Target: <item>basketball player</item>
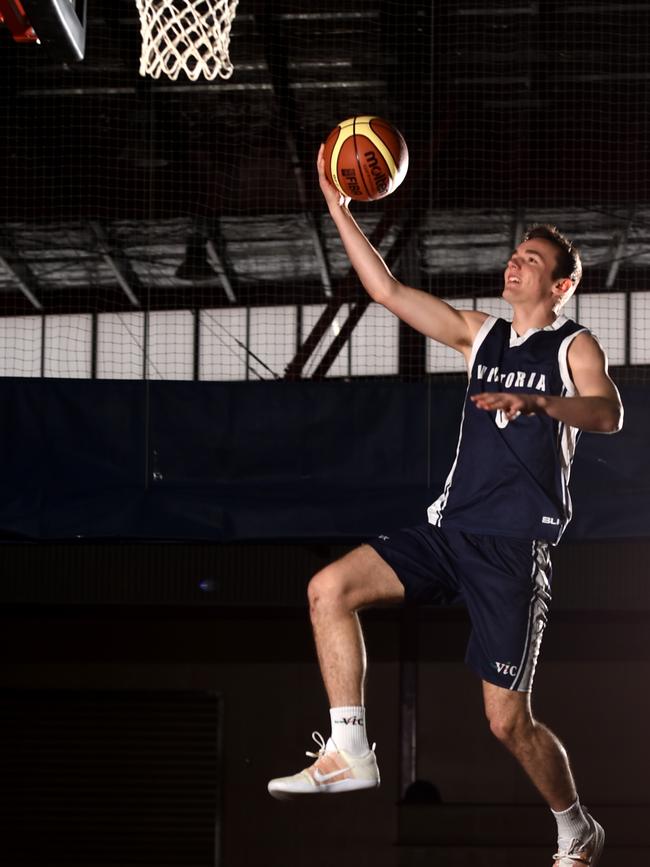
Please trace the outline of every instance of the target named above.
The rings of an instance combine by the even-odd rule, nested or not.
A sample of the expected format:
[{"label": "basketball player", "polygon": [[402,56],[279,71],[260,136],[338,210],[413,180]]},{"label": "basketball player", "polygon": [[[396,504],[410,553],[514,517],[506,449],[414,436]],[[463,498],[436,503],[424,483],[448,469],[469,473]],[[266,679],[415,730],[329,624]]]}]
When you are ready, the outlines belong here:
[{"label": "basketball player", "polygon": [[606,355],[590,332],[562,315],[561,308],[573,294],[582,274],[579,253],[553,226],[534,226],[512,253],[504,270],[503,297],[512,306],[512,323],[475,311],[457,310],[434,296],[402,284],[393,276],[348,211],[348,203],[325,178],[321,150],[318,161],[320,186],[351,262],[370,297],[423,334],[461,352],[467,364],[469,380],[455,461],[442,493],[428,510],[427,521],[357,548],[316,575],[309,585],[310,610],[321,671],[331,707],[331,735],[327,741],[315,733],[319,748],[312,765],[296,775],[270,781],[268,789],[275,798],[337,793],[379,786],[379,770],[366,736],[364,699],[365,651],[357,610],[377,602],[448,603],[464,601],[473,626],[465,660],[482,681],[485,710],[492,732],[515,756],[555,815],[559,831],[555,867],[595,866],[603,849],[604,831],[580,803],[565,749],[555,735],[531,714],[531,688],[550,601],[549,546],[557,543],[572,514],[567,479],[579,431],[614,433],[622,426],[622,407],[617,390],[608,375]]}]

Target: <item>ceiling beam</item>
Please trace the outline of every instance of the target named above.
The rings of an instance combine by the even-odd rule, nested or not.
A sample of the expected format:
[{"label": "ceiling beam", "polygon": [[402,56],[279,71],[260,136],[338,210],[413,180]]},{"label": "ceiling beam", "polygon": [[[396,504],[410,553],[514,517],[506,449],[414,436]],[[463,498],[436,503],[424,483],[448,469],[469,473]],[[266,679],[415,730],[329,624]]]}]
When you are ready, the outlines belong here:
[{"label": "ceiling beam", "polygon": [[[308,228],[318,266],[325,298],[333,298],[331,275],[325,249],[318,227],[318,223],[310,203],[305,184],[305,167],[307,160],[302,133],[302,126],[297,101],[291,87],[288,62],[289,47],[285,29],[282,22],[282,14],[265,12],[259,16],[260,20],[261,30],[264,35],[264,51],[268,67],[276,110],[285,133],[286,142],[300,205],[305,214]],[[315,154],[311,154],[310,169],[313,178]]]},{"label": "ceiling beam", "polygon": [[43,311],[43,306],[38,298],[39,290],[38,283],[30,267],[18,257],[5,237],[0,236],[0,266],[10,275],[22,294],[36,310]]},{"label": "ceiling beam", "polygon": [[218,246],[223,246],[209,237],[206,241],[206,255],[209,262],[218,278],[226,296],[232,304],[237,304],[237,298],[229,274],[230,270],[227,265],[226,259],[222,257],[218,251]]},{"label": "ceiling beam", "polygon": [[[364,293],[351,308],[347,318],[315,369],[312,378],[317,379],[325,377],[341,350],[350,338],[354,329],[368,307],[372,299],[368,294]],[[414,221],[410,219],[408,231],[402,221],[398,221],[392,228],[397,228],[393,242],[382,258],[389,269],[395,269],[407,241],[411,236],[414,230]]]},{"label": "ceiling beam", "polygon": [[630,208],[627,221],[625,226],[615,234],[612,240],[612,256],[609,268],[605,282],[605,288],[609,290],[613,288],[619,271],[620,264],[624,257],[630,229],[634,218],[635,208]]},{"label": "ceiling beam", "polygon": [[511,242],[510,247],[513,252],[521,242],[526,228],[525,221],[526,220],[524,208],[518,208],[513,215],[511,235]]},{"label": "ceiling beam", "polygon": [[[39,297],[31,290],[32,301],[15,280],[12,287],[6,285],[0,293],[0,316],[28,315],[36,309],[50,314],[69,313],[125,312],[134,309],[118,286],[75,285],[66,291],[58,289],[42,289]],[[502,272],[478,273],[474,272],[430,274],[421,270],[414,282],[433,294],[446,299],[500,297],[502,289]],[[238,305],[244,307],[322,305],[322,291],[319,281],[292,282],[279,281],[264,284],[264,296],[260,295],[259,284],[237,286]],[[179,286],[153,286],[147,289],[147,310],[210,309],[231,308],[232,304],[216,286],[216,281],[208,285],[190,285],[179,294]],[[335,286],[336,297],[325,306],[325,331],[329,328],[343,303],[356,304],[363,296],[356,274],[351,274]],[[619,271],[613,291],[622,293],[646,292],[650,283],[650,268],[636,266]],[[587,267],[580,285],[580,294],[597,293],[604,291],[608,268],[592,265]],[[311,349],[302,347],[290,365],[297,379],[301,377],[304,364],[319,343],[323,335],[306,338],[314,345]],[[401,268],[402,255],[398,274],[402,280]]]},{"label": "ceiling beam", "polygon": [[230,304],[236,304],[238,300],[237,292],[235,291],[236,277],[227,252],[227,245],[221,230],[221,224],[219,218],[213,218],[200,221],[199,228],[205,232],[206,238],[206,253],[208,261],[218,277],[223,290]]},{"label": "ceiling beam", "polygon": [[143,289],[139,279],[126,255],[112,244],[102,225],[96,221],[90,219],[89,226],[96,240],[97,249],[102,259],[115,277],[120,287],[133,307],[142,307],[137,293],[141,293]]},{"label": "ceiling beam", "polygon": [[[355,271],[351,268],[343,279],[334,289],[333,294],[305,341],[299,347],[293,359],[285,369],[285,379],[298,379],[302,377],[305,365],[317,348],[333,322],[342,305],[352,299],[363,302],[364,298],[359,295],[359,279]],[[378,249],[394,224],[393,213],[393,208],[387,207],[369,239],[372,245]],[[321,371],[324,362],[327,370],[344,344],[335,338],[337,348],[333,357],[329,350],[326,354],[328,361],[322,360],[318,367]],[[387,251],[385,259],[391,252]]]},{"label": "ceiling beam", "polygon": [[325,296],[330,299],[333,295],[332,280],[328,263],[324,247],[313,212],[307,211],[305,214],[309,234],[311,238]]},{"label": "ceiling beam", "polygon": [[194,229],[187,238],[185,256],[183,261],[176,271],[176,277],[199,285],[208,281],[218,282],[230,304],[237,304],[238,298],[234,287],[235,277],[227,256],[226,245],[221,232],[218,219],[197,219]]}]

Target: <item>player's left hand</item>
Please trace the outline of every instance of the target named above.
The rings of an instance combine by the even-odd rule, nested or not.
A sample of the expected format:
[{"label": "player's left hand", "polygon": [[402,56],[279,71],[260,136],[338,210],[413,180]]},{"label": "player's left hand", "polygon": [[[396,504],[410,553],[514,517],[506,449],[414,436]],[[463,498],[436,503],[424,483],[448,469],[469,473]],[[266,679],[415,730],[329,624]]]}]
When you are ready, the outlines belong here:
[{"label": "player's left hand", "polygon": [[529,415],[535,414],[541,410],[536,394],[517,394],[505,392],[487,392],[470,396],[475,406],[480,409],[488,411],[502,411],[508,420],[513,420],[522,414]]},{"label": "player's left hand", "polygon": [[342,206],[347,207],[350,203],[351,199],[342,195],[327,179],[324,168],[324,145],[321,143],[317,157],[317,169],[320,187],[328,205],[337,206]]}]

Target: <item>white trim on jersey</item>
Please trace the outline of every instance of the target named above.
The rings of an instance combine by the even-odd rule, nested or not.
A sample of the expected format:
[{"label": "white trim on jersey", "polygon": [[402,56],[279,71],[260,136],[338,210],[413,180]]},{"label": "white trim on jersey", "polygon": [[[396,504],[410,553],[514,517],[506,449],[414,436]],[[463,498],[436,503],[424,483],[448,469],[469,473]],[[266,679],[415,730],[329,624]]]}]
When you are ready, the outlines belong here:
[{"label": "white trim on jersey", "polygon": [[529,328],[523,335],[519,336],[511,325],[509,348],[520,346],[532,335],[540,331],[552,331],[559,330],[568,320],[566,316],[560,315],[555,319],[553,323],[542,328]]},{"label": "white trim on jersey", "polygon": [[493,316],[488,316],[479,329],[472,345],[472,349],[468,364],[468,379],[471,379],[471,375],[474,363],[478,350],[484,341],[487,335],[496,323],[498,318]]},{"label": "white trim on jersey", "polygon": [[567,393],[566,396],[571,397],[575,395],[576,390],[569,371],[568,360],[568,351],[571,343],[578,334],[585,332],[590,333],[587,328],[583,328],[567,336],[560,345],[558,352],[558,362],[561,378]]},{"label": "white trim on jersey", "polygon": [[457,447],[453,464],[447,477],[443,491],[440,495],[429,507],[427,511],[428,522],[437,526],[441,525],[442,514],[447,502],[460,451],[467,400],[467,395],[471,382],[471,376],[477,352],[490,331],[497,322],[497,318],[493,316],[488,316],[481,326],[474,340],[468,366],[468,384],[464,400]]},{"label": "white trim on jersey", "polygon": [[[578,428],[570,426],[563,422],[558,422],[558,428],[557,447],[560,459],[561,492],[565,518],[564,527],[568,524],[572,516],[572,503],[569,488],[571,466],[573,461],[580,432]],[[562,342],[558,350],[558,364],[563,386],[562,397],[572,397],[576,395],[576,389],[569,370],[568,359],[568,353],[571,343],[578,334],[585,332],[590,333],[588,329],[583,328],[567,336]]]}]

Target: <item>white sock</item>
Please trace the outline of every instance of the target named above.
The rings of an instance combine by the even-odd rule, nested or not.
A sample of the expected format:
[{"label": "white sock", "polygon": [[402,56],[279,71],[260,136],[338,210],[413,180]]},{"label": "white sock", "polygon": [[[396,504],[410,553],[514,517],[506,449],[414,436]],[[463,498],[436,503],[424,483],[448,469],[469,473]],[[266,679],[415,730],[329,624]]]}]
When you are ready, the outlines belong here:
[{"label": "white sock", "polygon": [[590,832],[590,827],[578,798],[575,803],[565,811],[557,812],[552,810],[558,826],[558,842],[568,851],[570,844],[572,840],[585,841]]},{"label": "white sock", "polygon": [[343,750],[354,755],[362,755],[368,752],[369,748],[365,726],[365,708],[361,705],[330,708],[331,727],[331,739],[338,750]]}]

